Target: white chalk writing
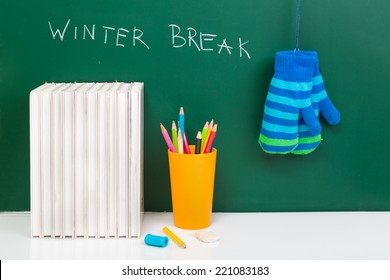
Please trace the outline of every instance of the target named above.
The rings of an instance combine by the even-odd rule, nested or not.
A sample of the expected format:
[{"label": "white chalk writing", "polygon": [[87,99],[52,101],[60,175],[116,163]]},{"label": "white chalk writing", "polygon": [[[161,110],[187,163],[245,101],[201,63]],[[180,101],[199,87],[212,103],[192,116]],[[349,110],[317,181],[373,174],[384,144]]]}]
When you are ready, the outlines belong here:
[{"label": "white chalk writing", "polygon": [[[93,41],[122,48],[128,47],[139,48],[147,50],[151,49],[142,29],[134,25],[132,28],[117,27],[106,25],[89,24],[75,25],[70,18],[65,21],[57,22],[48,21],[49,29],[53,40],[67,41],[72,40]],[[191,48],[199,52],[205,52],[214,53],[217,55],[226,55],[230,56],[235,55],[241,58],[251,59],[249,48],[249,40],[244,40],[239,36],[234,39],[228,39],[224,36],[216,34],[199,31],[193,27],[182,28],[178,25],[173,23],[168,25],[171,36],[171,47],[175,49],[186,47]]]},{"label": "white chalk writing", "polygon": [[[196,50],[200,52],[203,51],[213,52],[218,48],[218,52],[219,56],[224,50],[228,55],[232,55],[234,48],[228,43],[226,38],[218,39],[219,35],[215,34],[199,32],[193,27],[189,27],[183,32],[180,26],[175,24],[170,24],[169,26],[171,29],[171,43],[173,48],[181,48],[187,45],[190,47],[194,46]],[[241,37],[238,37],[237,42],[239,53],[238,52],[239,57],[245,57],[251,59],[248,49],[244,47],[250,42],[248,41],[243,42]],[[219,44],[215,43],[219,41]]]},{"label": "white chalk writing", "polygon": [[[130,32],[128,29],[120,27],[118,28],[103,25],[97,28],[96,24],[88,25],[84,24],[82,28],[78,28],[78,26],[73,26],[74,33],[73,40],[78,40],[79,36],[78,32],[81,29],[83,33],[82,36],[82,40],[97,40],[98,36],[97,33],[100,32],[100,37],[101,41],[105,44],[113,43],[114,46],[119,47],[133,46],[134,47],[140,46],[149,50],[150,48],[143,38],[144,32],[140,29],[135,26],[134,25],[132,34],[130,35],[131,39],[126,41],[127,37],[129,37]],[[53,27],[52,21],[48,21],[48,23],[52,37],[55,41],[58,37],[62,42],[67,38],[68,28],[71,23],[71,19],[68,19],[64,24]]]}]

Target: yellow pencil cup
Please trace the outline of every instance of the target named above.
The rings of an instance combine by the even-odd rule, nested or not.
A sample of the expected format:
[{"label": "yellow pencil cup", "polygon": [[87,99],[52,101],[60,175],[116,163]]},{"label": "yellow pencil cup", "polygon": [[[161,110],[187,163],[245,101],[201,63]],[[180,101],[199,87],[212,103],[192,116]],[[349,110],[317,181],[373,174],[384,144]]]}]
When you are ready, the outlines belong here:
[{"label": "yellow pencil cup", "polygon": [[215,173],[217,151],[214,147],[211,153],[201,154],[194,154],[195,146],[190,146],[191,154],[184,154],[174,153],[168,150],[171,189],[174,223],[176,227],[184,229],[201,229],[210,226],[211,222],[213,198]]}]

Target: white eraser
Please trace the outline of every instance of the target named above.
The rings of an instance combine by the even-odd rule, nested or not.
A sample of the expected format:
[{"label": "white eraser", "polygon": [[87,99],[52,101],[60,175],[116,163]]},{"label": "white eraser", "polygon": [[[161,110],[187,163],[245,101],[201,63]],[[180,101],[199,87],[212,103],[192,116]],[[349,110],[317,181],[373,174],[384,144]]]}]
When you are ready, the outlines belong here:
[{"label": "white eraser", "polygon": [[206,231],[200,231],[195,233],[195,237],[199,240],[206,243],[211,243],[216,242],[220,239],[219,236],[212,232]]}]

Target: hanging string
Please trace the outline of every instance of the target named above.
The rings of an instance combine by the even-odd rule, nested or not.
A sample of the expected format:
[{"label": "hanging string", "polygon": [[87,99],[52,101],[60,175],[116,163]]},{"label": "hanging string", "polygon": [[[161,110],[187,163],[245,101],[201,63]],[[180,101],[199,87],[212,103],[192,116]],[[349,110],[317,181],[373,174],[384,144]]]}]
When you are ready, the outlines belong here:
[{"label": "hanging string", "polygon": [[295,50],[293,51],[299,50],[299,41],[300,25],[300,0],[297,0],[296,17],[296,32],[295,37],[296,41]]}]

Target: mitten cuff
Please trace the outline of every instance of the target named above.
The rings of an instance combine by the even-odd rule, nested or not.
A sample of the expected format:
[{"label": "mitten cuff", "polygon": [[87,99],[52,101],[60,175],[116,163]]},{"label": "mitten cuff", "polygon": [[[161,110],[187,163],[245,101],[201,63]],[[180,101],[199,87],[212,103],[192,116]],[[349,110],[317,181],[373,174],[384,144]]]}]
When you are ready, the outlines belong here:
[{"label": "mitten cuff", "polygon": [[299,53],[296,53],[289,51],[276,52],[275,63],[275,73],[274,77],[285,81],[296,82],[311,82],[313,77],[314,69],[316,62],[316,58],[313,56],[300,55]]}]

